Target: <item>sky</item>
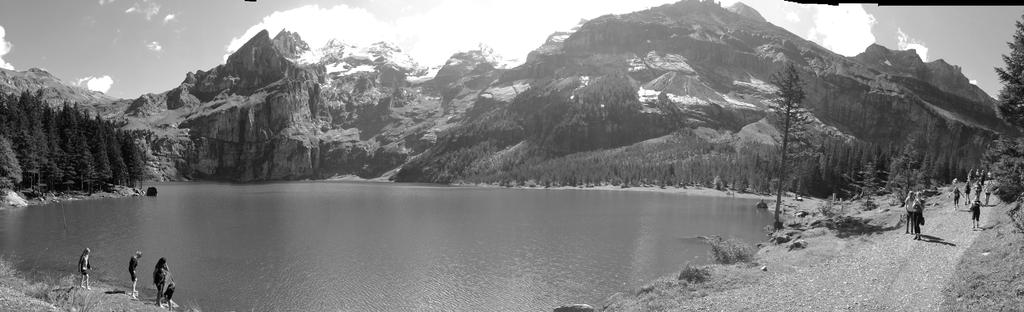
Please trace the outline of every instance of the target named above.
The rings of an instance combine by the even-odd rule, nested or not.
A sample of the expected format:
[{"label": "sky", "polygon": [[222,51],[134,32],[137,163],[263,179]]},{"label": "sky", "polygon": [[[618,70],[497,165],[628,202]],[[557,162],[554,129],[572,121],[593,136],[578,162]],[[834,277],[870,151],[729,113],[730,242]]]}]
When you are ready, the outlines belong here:
[{"label": "sky", "polygon": [[[581,21],[607,14],[621,14],[673,2],[669,0],[335,0],[260,0],[256,2],[229,0],[0,0],[0,68],[23,70],[35,67],[44,69],[67,81],[120,98],[134,98],[145,93],[159,93],[179,85],[188,71],[207,70],[223,63],[228,54],[264,28],[274,34],[283,28],[297,32],[315,48],[334,38],[355,45],[389,40],[402,48],[424,66],[443,64],[452,53],[488,46],[514,65],[542,43],[551,32],[570,29]],[[965,75],[994,98],[1001,88],[993,69],[1004,66],[1001,55],[1010,53],[1006,43],[1012,39],[1014,24],[1024,13],[1024,7],[895,7],[870,4],[806,5],[777,0],[741,1],[758,10],[768,21],[844,56],[856,55],[873,42],[894,49],[914,49],[926,62],[941,59],[962,67]],[[737,0],[719,0],[726,7]]]}]

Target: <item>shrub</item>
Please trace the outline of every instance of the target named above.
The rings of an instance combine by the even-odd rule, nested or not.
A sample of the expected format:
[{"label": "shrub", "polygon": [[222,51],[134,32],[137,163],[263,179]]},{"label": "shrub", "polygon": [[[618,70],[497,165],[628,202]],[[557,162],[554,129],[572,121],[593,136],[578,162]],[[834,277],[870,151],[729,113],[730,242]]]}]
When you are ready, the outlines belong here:
[{"label": "shrub", "polygon": [[684,280],[692,284],[702,283],[706,281],[710,278],[711,273],[709,268],[705,267],[699,267],[688,264],[684,266],[678,277],[678,280]]},{"label": "shrub", "polygon": [[868,211],[873,210],[878,208],[878,205],[872,199],[868,199],[863,202],[862,209],[866,211]]},{"label": "shrub", "polygon": [[1010,209],[1007,213],[1010,218],[1012,225],[1016,228],[1017,232],[1024,233],[1024,209],[1022,209],[1021,202],[1017,202],[1016,206],[1012,209]]},{"label": "shrub", "polygon": [[735,239],[731,239],[725,240],[719,237],[716,237],[709,240],[711,247],[711,253],[715,262],[721,264],[731,264],[751,261],[755,253],[754,248],[750,245]]},{"label": "shrub", "polygon": [[826,217],[830,217],[834,215],[834,204],[830,201],[823,201],[822,203],[817,206],[818,210],[821,215]]}]

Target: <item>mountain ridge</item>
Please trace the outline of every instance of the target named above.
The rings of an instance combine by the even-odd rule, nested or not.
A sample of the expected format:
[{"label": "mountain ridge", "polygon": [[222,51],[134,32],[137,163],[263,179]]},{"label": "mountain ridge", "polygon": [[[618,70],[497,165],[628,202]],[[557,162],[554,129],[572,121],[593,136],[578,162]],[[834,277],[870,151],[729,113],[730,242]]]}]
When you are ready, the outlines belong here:
[{"label": "mountain ridge", "polygon": [[626,14],[608,15],[584,21],[573,30],[554,32],[517,67],[503,68],[483,50],[454,53],[440,68],[423,68],[393,44],[377,43],[362,48],[331,40],[323,47],[310,47],[299,34],[284,30],[273,36],[263,29],[215,68],[187,72],[181,83],[168,91],[93,105],[103,116],[119,120],[125,128],[154,130],[149,166],[157,180],[207,179],[243,182],[319,178],[352,174],[367,178],[394,176],[397,181],[453,182],[495,175],[538,161],[562,158],[568,155],[622,147],[681,132],[693,132],[706,142],[708,130],[738,146],[751,142],[772,145],[774,130],[767,111],[774,87],[767,81],[786,64],[795,64],[807,82],[808,103],[819,136],[893,145],[919,141],[960,151],[965,146],[980,146],[999,133],[1019,134],[998,116],[993,99],[968,81],[959,68],[942,60],[923,63],[913,51],[896,51],[874,44],[855,57],[843,57],[765,21],[757,11],[740,3],[726,9],[710,1],[687,0]]}]

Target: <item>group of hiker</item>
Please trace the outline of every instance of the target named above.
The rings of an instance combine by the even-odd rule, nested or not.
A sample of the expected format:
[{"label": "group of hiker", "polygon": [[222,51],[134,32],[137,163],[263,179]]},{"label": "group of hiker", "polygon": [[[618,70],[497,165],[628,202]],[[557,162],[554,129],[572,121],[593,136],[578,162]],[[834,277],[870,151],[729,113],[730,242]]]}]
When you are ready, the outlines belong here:
[{"label": "group of hiker", "polygon": [[[163,307],[165,302],[169,307],[171,298],[175,290],[175,285],[171,277],[167,262],[165,258],[160,258],[157,262],[153,274],[153,280],[157,290],[156,297],[156,304]],[[89,285],[89,272],[92,268],[90,261],[90,249],[86,247],[79,258],[78,267],[82,277],[80,288],[91,289]],[[142,251],[136,251],[129,261],[128,270],[132,284],[132,290],[129,295],[134,299],[138,298],[136,269],[142,256]]]},{"label": "group of hiker", "polygon": [[[968,205],[972,221],[972,230],[976,230],[980,229],[980,209],[982,205],[981,199],[981,195],[984,190],[985,196],[984,205],[988,206],[991,195],[995,190],[995,185],[990,185],[986,186],[986,181],[991,178],[991,172],[976,169],[969,171],[966,182],[963,186],[963,192],[961,192],[958,179],[953,179],[953,190],[951,194],[954,204],[954,212],[958,209],[961,196],[966,197],[965,205]],[[921,240],[920,226],[924,225],[925,221],[923,213],[925,203],[920,191],[915,191],[909,193],[903,204],[906,208],[907,225],[906,234],[914,234],[914,240]],[[974,199],[972,203],[971,199],[972,184],[974,192]]]}]

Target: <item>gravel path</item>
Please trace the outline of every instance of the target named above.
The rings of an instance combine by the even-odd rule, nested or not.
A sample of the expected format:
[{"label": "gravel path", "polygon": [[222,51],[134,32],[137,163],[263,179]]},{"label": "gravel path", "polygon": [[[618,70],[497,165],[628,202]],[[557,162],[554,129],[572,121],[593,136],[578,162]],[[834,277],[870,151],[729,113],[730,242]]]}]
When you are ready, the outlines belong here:
[{"label": "gravel path", "polygon": [[[926,225],[922,227],[922,234],[927,236],[925,241],[912,240],[912,236],[904,233],[904,228],[871,235],[850,237],[851,243],[836,256],[821,263],[784,270],[770,270],[752,286],[717,293],[683,303],[680,311],[937,311],[942,301],[941,293],[955,269],[960,257],[980,232],[972,231],[969,213],[962,207],[954,213],[952,203],[947,203],[943,195],[932,198],[929,202],[944,201],[936,206],[929,206],[925,209]],[[983,207],[982,227],[988,219],[987,213],[991,208]]]}]

